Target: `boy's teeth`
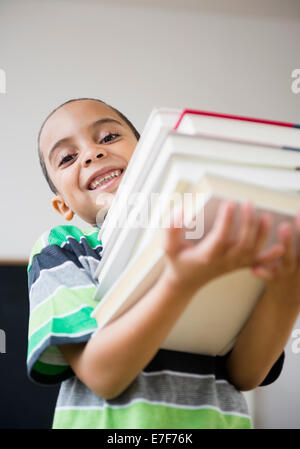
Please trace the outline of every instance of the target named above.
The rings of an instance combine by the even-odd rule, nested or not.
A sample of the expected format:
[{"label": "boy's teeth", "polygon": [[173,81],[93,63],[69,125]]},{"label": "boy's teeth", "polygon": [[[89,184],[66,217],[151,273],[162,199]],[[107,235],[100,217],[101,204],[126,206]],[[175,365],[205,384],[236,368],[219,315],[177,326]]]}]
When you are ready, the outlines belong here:
[{"label": "boy's teeth", "polygon": [[98,185],[106,183],[108,181],[114,177],[116,177],[120,175],[121,174],[121,170],[116,170],[110,173],[110,174],[103,177],[96,181],[92,182],[90,186],[93,191]]}]

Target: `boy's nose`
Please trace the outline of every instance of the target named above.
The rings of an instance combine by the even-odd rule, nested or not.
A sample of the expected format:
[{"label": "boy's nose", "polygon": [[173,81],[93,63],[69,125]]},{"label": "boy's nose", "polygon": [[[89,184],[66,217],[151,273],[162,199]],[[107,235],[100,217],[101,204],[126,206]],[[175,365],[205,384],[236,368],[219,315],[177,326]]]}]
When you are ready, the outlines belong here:
[{"label": "boy's nose", "polygon": [[94,154],[91,152],[87,155],[86,156],[83,163],[85,165],[83,166],[88,166],[93,160],[94,159],[99,159],[103,157],[105,157],[106,153],[104,150],[100,150],[102,151],[95,152]]}]

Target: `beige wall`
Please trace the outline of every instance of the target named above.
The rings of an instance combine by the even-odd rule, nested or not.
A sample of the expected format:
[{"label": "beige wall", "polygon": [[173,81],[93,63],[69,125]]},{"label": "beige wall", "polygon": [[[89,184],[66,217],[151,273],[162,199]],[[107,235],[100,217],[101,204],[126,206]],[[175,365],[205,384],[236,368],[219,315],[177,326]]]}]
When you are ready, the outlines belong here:
[{"label": "beige wall", "polygon": [[[26,259],[33,243],[44,230],[63,221],[50,207],[51,194],[41,175],[36,152],[36,136],[42,120],[49,111],[67,99],[84,96],[98,97],[120,109],[141,131],[153,106],[188,107],[274,119],[300,122],[300,94],[296,95],[291,92],[291,71],[299,66],[300,18],[300,4],[298,0],[240,1],[197,1],[187,0],[183,3],[177,0],[144,1],[58,0],[47,1],[33,0],[0,0],[0,68],[6,71],[7,94],[0,94],[0,146],[2,161],[0,165],[1,224],[0,259]],[[298,374],[300,355],[289,355],[293,372],[275,385],[257,398],[260,408],[259,426],[271,421],[277,425],[293,423],[300,427],[299,419],[294,417],[300,410]],[[272,406],[273,391],[283,410],[291,409],[292,420],[278,414],[278,408]],[[290,389],[291,394],[280,396],[281,388]],[[79,219],[73,223],[83,227]]]}]

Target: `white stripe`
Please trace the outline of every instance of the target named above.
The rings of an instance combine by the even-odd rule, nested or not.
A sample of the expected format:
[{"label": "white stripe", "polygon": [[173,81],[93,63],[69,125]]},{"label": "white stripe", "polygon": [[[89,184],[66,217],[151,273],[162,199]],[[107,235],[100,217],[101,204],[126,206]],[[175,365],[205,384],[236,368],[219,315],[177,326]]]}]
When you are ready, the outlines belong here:
[{"label": "white stripe", "polygon": [[[33,288],[41,278],[41,277],[44,272],[53,272],[57,270],[64,269],[66,265],[70,264],[75,265],[73,261],[67,260],[69,261],[64,262],[61,264],[57,266],[55,266],[51,268],[45,268],[41,270],[40,269],[40,274],[39,276],[31,286],[30,291],[30,295]],[[84,268],[78,268],[76,265],[76,268],[85,272]]]},{"label": "white stripe", "polygon": [[194,410],[209,409],[214,410],[222,414],[227,415],[233,415],[246,418],[250,418],[250,415],[241,413],[234,411],[224,411],[218,407],[213,406],[209,404],[198,406],[183,405],[168,403],[161,401],[151,401],[143,399],[135,399],[124,405],[113,405],[106,403],[102,407],[96,406],[60,406],[56,407],[55,411],[62,410],[104,410],[105,408],[118,409],[123,409],[128,407],[135,403],[146,403],[152,405],[160,405],[177,408]]},{"label": "white stripe", "polygon": [[62,353],[58,354],[53,354],[55,353],[48,354],[45,352],[39,357],[39,361],[40,361],[47,364],[54,365],[65,366],[69,366],[68,363],[64,357]]},{"label": "white stripe", "polygon": [[[49,237],[51,233],[55,228],[50,228],[42,234],[40,238],[43,244],[43,245],[42,249],[46,248],[45,247],[50,245],[49,242]],[[80,237],[80,241],[87,236],[89,236],[93,234],[94,233],[98,233],[99,235],[100,230],[101,229],[93,231],[92,231],[88,234],[86,234]],[[72,238],[73,239],[77,241],[78,241],[75,237],[71,235],[68,235],[64,238],[68,239]],[[89,245],[92,249],[96,249],[100,247],[102,247],[104,246],[100,244],[95,247],[92,247]],[[62,248],[69,242],[65,241],[59,246]],[[98,236],[97,239],[98,240],[99,240]],[[37,255],[36,253],[33,257],[36,255]]]},{"label": "white stripe", "polygon": [[160,370],[162,371],[150,372],[143,372],[143,370],[140,374],[144,376],[152,376],[164,374],[172,375],[182,377],[198,378],[199,379],[209,378],[214,379],[215,383],[222,383],[229,384],[228,380],[222,379],[216,379],[215,375],[214,374],[204,375],[191,373],[179,372],[167,370]]},{"label": "white stripe", "polygon": [[93,227],[89,229],[81,231],[86,235],[88,236],[93,234],[94,233],[98,232],[99,234],[100,229],[98,229],[98,228],[94,226],[95,227]]},{"label": "white stripe", "polygon": [[60,289],[66,288],[71,291],[75,291],[84,288],[89,288],[94,287],[95,289],[95,284],[93,283],[88,283],[90,284],[86,284],[72,287],[67,287],[64,285],[60,285],[46,298],[38,304],[33,308],[30,311],[31,314],[37,310],[37,309],[48,301],[56,295]]},{"label": "white stripe", "polygon": [[84,266],[83,262],[82,264],[81,258],[85,263],[86,261],[89,266],[90,264],[90,260],[94,263],[98,264],[100,261],[100,259],[98,259],[92,256],[88,256],[80,255],[78,258],[82,265]]},{"label": "white stripe", "polygon": [[70,339],[81,336],[90,334],[93,330],[87,330],[89,331],[84,331],[77,333],[70,334],[64,333],[53,333],[47,334],[44,338],[34,349],[30,356],[28,357],[27,364],[29,364],[32,358],[38,350],[43,344],[50,336],[58,336],[63,337],[67,336],[72,338]]},{"label": "white stripe", "polygon": [[198,374],[181,372],[166,370],[160,370],[162,371],[148,372],[141,372],[142,375],[147,376],[154,376],[162,374],[166,374],[170,375],[183,377],[198,378],[210,378],[215,379],[215,375],[211,374],[207,375],[202,375]]},{"label": "white stripe", "polygon": [[228,380],[223,379],[219,379],[214,382],[216,383],[223,383],[231,385],[230,382],[226,381]]},{"label": "white stripe", "polygon": [[[29,338],[39,330],[47,324],[54,318],[63,318],[73,314],[77,312],[86,307],[92,307],[86,304],[85,305],[81,305],[76,309],[73,310],[75,311],[70,312],[60,315],[55,316],[51,316],[47,321],[42,324],[32,332],[29,336]],[[62,334],[57,334],[60,335],[64,335]],[[68,333],[67,335],[69,335]]]},{"label": "white stripe", "polygon": [[[78,241],[75,237],[71,235],[68,235],[64,237],[67,239],[72,239],[78,242]],[[70,242],[66,241],[64,242],[59,246],[62,248],[68,243]],[[86,235],[84,235],[80,237],[79,242],[80,244],[82,239],[86,239]],[[86,243],[93,249],[95,249],[99,247],[100,245],[102,248],[102,245],[100,244],[95,247],[92,247],[92,246],[88,244],[88,242]],[[97,232],[96,230],[95,232]],[[91,235],[90,233],[89,235]]]}]

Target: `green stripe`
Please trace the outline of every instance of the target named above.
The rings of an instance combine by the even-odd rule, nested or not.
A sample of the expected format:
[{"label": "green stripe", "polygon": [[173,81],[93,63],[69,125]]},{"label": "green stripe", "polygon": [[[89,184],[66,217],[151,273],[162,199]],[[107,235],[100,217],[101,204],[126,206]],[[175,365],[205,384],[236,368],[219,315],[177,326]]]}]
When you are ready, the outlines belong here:
[{"label": "green stripe", "polygon": [[34,370],[38,372],[43,374],[54,375],[60,374],[66,370],[68,367],[69,369],[69,365],[55,365],[42,362],[38,360],[35,364],[34,366]]},{"label": "green stripe", "polygon": [[27,273],[29,273],[30,269],[31,269],[33,257],[41,252],[44,246],[44,242],[42,236],[36,241],[36,242],[33,247],[30,255],[27,269]]},{"label": "green stripe", "polygon": [[134,429],[199,429],[215,429],[219,428],[228,429],[248,429],[253,427],[250,418],[237,416],[232,414],[225,414],[209,408],[203,409],[181,409],[173,407],[161,405],[156,405],[140,402],[133,404],[126,408],[114,409],[108,407],[103,410],[56,410],[53,423],[53,428],[60,429],[67,429],[71,428],[80,429],[125,429],[129,428]]},{"label": "green stripe", "polygon": [[[57,226],[51,230],[49,238],[49,245],[56,245],[61,246],[65,242],[69,239],[67,238],[71,236],[79,242],[81,237],[85,237],[87,242],[92,249],[102,243],[97,239],[99,232],[99,228],[92,228],[88,230],[83,233],[78,227],[74,226]],[[89,235],[84,234],[88,231]]]},{"label": "green stripe", "polygon": [[89,307],[85,307],[78,312],[66,316],[61,318],[55,318],[47,323],[30,337],[28,344],[28,358],[34,349],[47,335],[56,334],[67,334],[71,336],[75,333],[84,332],[85,330],[94,329],[97,327],[97,323],[95,319],[90,317],[90,315],[94,308]]},{"label": "green stripe", "polygon": [[95,231],[89,234],[85,234],[86,239],[88,244],[94,249],[95,247],[100,245],[103,246],[101,240],[98,240],[99,231],[100,231],[97,227],[96,231]]},{"label": "green stripe", "polygon": [[95,293],[97,286],[83,287],[76,289],[63,286],[58,290],[54,296],[52,296],[46,301],[31,312],[28,332],[29,336],[38,328],[48,321],[52,317],[58,317],[61,315],[72,313],[80,304],[88,303],[89,307],[95,308],[98,303],[98,301],[92,299]]},{"label": "green stripe", "polygon": [[[85,237],[87,242],[92,249],[99,245],[102,245],[102,241],[97,239],[100,231],[97,227],[92,227],[86,230],[82,231],[76,226],[66,225],[61,225],[53,228],[50,232],[48,240],[48,245],[54,245],[61,246],[62,243],[67,242],[67,237],[73,236],[79,243],[81,237]],[[34,256],[40,254],[45,245],[43,238],[44,233],[36,242],[33,247],[30,255],[27,270],[28,274],[32,265],[32,261]]]}]

